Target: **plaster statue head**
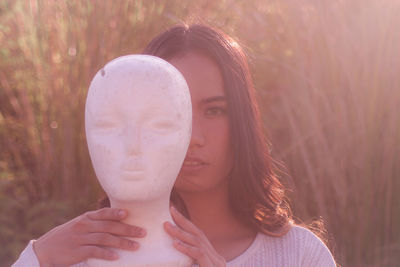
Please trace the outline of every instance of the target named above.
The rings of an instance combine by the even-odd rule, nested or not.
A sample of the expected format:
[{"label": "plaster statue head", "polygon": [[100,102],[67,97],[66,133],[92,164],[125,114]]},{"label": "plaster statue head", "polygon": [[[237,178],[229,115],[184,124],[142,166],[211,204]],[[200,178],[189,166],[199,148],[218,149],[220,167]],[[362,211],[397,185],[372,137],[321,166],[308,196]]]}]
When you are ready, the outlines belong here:
[{"label": "plaster statue head", "polygon": [[85,113],[85,124],[87,141],[90,155],[98,180],[110,199],[122,202],[143,201],[155,199],[161,196],[169,195],[184,159],[190,141],[192,113],[189,89],[181,73],[166,61],[157,57],[145,55],[130,55],[117,58],[108,63],[95,76],[91,82],[87,97]]},{"label": "plaster statue head", "polygon": [[172,239],[163,231],[162,221],[172,221],[169,211],[169,196],[186,154],[190,140],[192,120],[192,110],[189,89],[183,76],[174,66],[160,58],[146,55],[130,55],[117,58],[105,65],[95,76],[90,85],[87,97],[85,112],[85,122],[86,134],[89,151],[96,175],[101,185],[109,197],[112,207],[128,209],[130,214],[123,222],[143,227],[147,230],[147,235],[139,240],[140,248],[135,252],[113,249],[119,253],[119,260],[111,262],[98,259],[88,259],[87,263],[89,267],[154,266],[191,266],[192,259],[172,248]]}]

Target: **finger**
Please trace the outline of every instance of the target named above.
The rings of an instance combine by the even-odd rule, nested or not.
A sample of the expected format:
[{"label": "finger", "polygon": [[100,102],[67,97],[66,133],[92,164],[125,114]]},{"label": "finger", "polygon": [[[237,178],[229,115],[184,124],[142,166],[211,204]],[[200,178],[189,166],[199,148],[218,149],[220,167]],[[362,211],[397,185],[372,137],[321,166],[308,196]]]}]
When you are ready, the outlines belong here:
[{"label": "finger", "polygon": [[84,245],[92,245],[110,247],[114,248],[118,248],[128,250],[136,250],[139,248],[139,244],[137,242],[127,239],[118,237],[111,234],[99,233],[93,233],[85,236],[84,241]]},{"label": "finger", "polygon": [[111,208],[103,208],[103,209],[92,211],[85,213],[85,214],[89,219],[96,220],[120,220],[126,217],[127,216],[127,212],[128,211],[119,209]]},{"label": "finger", "polygon": [[166,229],[167,233],[171,235],[175,240],[175,242],[180,242],[189,246],[192,246],[197,248],[201,251],[208,257],[209,261],[213,263],[212,267],[213,266],[219,266],[222,258],[216,253],[208,239],[204,236],[196,236],[183,230],[169,222],[164,222],[164,228]]},{"label": "finger", "polygon": [[170,211],[171,209],[171,214],[176,224],[180,227],[186,231],[187,231],[196,235],[202,236],[203,234],[203,232],[198,229],[194,224],[183,216],[175,207],[171,206]]},{"label": "finger", "polygon": [[81,247],[80,248],[80,253],[85,260],[89,258],[98,258],[106,260],[115,260],[119,258],[119,255],[115,252],[112,251],[108,249],[102,248],[95,246],[83,246]]},{"label": "finger", "polygon": [[164,227],[167,233],[171,235],[174,239],[178,239],[188,244],[195,246],[200,246],[200,242],[199,238],[190,233],[183,230],[169,222],[165,222],[164,225]]},{"label": "finger", "polygon": [[112,221],[92,221],[88,230],[91,233],[109,233],[115,235],[131,237],[144,237],[146,234],[146,230],[140,227],[126,224],[124,223]]},{"label": "finger", "polygon": [[198,264],[202,267],[210,267],[214,266],[208,256],[206,251],[202,249],[185,243],[179,240],[174,240],[173,245],[176,249],[194,259],[195,259]]}]

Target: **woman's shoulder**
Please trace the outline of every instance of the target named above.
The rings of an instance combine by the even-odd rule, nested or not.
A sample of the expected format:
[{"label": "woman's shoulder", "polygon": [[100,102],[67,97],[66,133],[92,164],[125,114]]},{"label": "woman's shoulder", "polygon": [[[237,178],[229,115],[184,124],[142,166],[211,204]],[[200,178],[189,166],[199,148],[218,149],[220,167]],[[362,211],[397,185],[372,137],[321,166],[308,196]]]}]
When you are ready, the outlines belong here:
[{"label": "woman's shoulder", "polygon": [[262,246],[269,249],[274,248],[281,247],[287,256],[288,255],[301,258],[302,266],[336,266],[334,259],[330,251],[322,240],[315,234],[307,228],[297,225],[292,225],[287,233],[280,237],[274,237],[261,233],[260,232]]},{"label": "woman's shoulder", "polygon": [[[324,245],[323,241],[314,233],[310,230],[305,227],[299,225],[293,224],[290,227],[290,228],[286,234],[280,237],[277,237],[282,239],[282,241],[291,242],[297,242],[315,244],[319,244]],[[266,237],[268,235],[262,234]]]},{"label": "woman's shoulder", "polygon": [[285,244],[297,244],[310,245],[310,246],[314,245],[318,245],[325,246],[324,242],[315,234],[311,231],[303,226],[297,225],[293,225],[292,224],[286,234],[276,237],[277,236],[272,236],[260,232],[258,235],[261,235],[264,242],[272,243],[277,242]]}]

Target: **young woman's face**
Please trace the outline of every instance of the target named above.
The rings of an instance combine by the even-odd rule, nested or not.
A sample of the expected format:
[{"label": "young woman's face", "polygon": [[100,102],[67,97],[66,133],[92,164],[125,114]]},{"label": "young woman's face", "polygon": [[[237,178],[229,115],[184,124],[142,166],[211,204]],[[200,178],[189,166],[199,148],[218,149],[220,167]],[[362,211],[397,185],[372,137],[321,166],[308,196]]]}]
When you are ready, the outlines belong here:
[{"label": "young woman's face", "polygon": [[212,190],[218,187],[227,185],[227,178],[232,168],[233,160],[228,113],[228,107],[222,74],[216,62],[203,54],[195,52],[190,52],[180,56],[174,57],[168,61],[177,68],[184,76],[188,84],[191,96],[193,120],[192,123],[192,137],[186,157],[181,170],[175,184],[175,188],[179,191],[184,192],[196,192]]}]

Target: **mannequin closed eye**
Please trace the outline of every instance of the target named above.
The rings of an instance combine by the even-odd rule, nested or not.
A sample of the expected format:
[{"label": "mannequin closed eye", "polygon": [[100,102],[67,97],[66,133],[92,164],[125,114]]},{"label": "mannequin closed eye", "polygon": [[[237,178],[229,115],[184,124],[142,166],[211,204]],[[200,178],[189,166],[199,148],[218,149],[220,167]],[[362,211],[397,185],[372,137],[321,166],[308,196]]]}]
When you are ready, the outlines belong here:
[{"label": "mannequin closed eye", "polygon": [[155,121],[150,121],[148,125],[150,129],[159,132],[174,132],[178,130],[179,129],[179,125],[177,125],[174,121],[158,120],[153,120]]},{"label": "mannequin closed eye", "polygon": [[118,125],[114,122],[106,121],[96,121],[93,125],[93,130],[97,132],[98,131],[104,131],[116,129]]}]

